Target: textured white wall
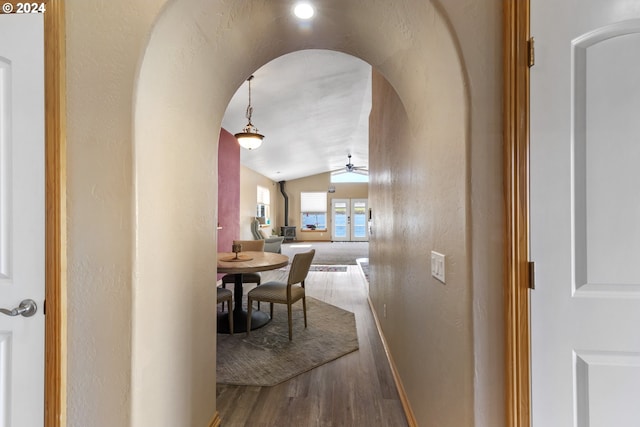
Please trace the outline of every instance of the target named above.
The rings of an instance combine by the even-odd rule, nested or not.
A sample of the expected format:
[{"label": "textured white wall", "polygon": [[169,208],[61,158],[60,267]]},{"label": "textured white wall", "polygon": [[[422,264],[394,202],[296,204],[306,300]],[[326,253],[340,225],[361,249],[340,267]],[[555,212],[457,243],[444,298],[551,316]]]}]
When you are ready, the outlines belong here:
[{"label": "textured white wall", "polygon": [[68,333],[68,425],[72,427],[97,426],[128,426],[130,421],[131,388],[132,258],[132,234],[134,227],[132,213],[132,102],[137,67],[151,26],[164,0],[148,0],[143,3],[120,0],[101,2],[81,0],[66,0],[67,124],[68,301],[67,305]]},{"label": "textured white wall", "polygon": [[467,0],[454,1],[434,0],[435,5],[442,10],[451,30],[455,35],[466,78],[469,122],[468,135],[469,207],[471,214],[469,226],[469,251],[471,272],[470,283],[474,352],[474,408],[476,426],[497,427],[503,425],[504,412],[503,295],[503,257],[504,219],[502,120],[502,1],[496,0],[485,1]]},{"label": "textured white wall", "polygon": [[[433,191],[448,207],[432,203],[433,218],[444,217],[435,227],[433,245],[455,256],[451,279],[464,302],[434,308],[433,317],[445,325],[454,321],[464,333],[453,345],[438,342],[440,358],[460,361],[461,368],[446,385],[446,396],[456,396],[437,408],[459,404],[465,420],[476,420],[476,425],[501,426],[502,376],[498,367],[502,356],[500,315],[493,314],[501,295],[501,249],[500,56],[500,1],[469,0],[448,4],[439,12],[426,1],[397,0],[391,8],[386,0],[326,0],[311,31],[302,33],[290,17],[289,2],[177,0],[167,4],[153,27],[164,1],[97,3],[69,0],[67,7],[68,37],[69,225],[69,425],[167,425],[205,425],[215,411],[213,305],[211,281],[214,277],[216,140],[227,102],[247,76],[270,60],[284,53],[307,48],[330,48],[367,60],[389,80],[407,110],[412,135],[453,141],[453,152],[443,143],[436,148],[406,147],[417,156],[399,159],[395,170],[404,186],[423,176],[424,156],[443,157],[460,168],[433,173],[436,182],[446,185]],[[421,395],[432,385],[409,378],[425,368],[422,360],[404,355],[413,351],[420,334],[398,335],[391,348],[404,374],[415,410],[422,407]],[[407,315],[421,328],[434,326],[420,323],[426,303],[405,293]],[[454,129],[432,125],[434,118],[445,117],[451,108]],[[400,200],[416,207],[425,205],[402,189]],[[389,225],[397,237],[410,230],[400,222]],[[409,226],[421,231],[420,217]]]},{"label": "textured white wall", "polygon": [[217,81],[208,74],[213,67],[212,59],[204,50],[210,46],[195,34],[188,8],[174,1],[156,24],[141,65],[135,92],[134,123],[134,248],[132,362],[132,426],[204,426],[213,418],[215,407],[215,313],[217,194],[217,159],[220,124],[212,102]]}]

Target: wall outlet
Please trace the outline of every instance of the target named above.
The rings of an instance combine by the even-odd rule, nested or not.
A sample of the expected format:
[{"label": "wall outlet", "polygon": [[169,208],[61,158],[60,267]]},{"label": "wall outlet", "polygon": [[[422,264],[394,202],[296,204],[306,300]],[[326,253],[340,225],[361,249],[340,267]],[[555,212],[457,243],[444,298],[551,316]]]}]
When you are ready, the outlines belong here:
[{"label": "wall outlet", "polygon": [[431,251],[431,270],[432,276],[443,283],[445,283],[445,255],[434,251]]}]

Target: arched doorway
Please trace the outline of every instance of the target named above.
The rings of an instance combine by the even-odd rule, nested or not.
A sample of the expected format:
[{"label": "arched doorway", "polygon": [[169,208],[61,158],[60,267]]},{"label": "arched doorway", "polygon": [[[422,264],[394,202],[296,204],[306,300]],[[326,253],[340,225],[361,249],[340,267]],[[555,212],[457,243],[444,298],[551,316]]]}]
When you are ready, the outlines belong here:
[{"label": "arched doorway", "polygon": [[[280,54],[310,47],[334,49],[357,56],[374,65],[394,87],[409,116],[408,134],[421,141],[391,155],[378,179],[397,182],[398,198],[417,213],[400,222],[388,213],[380,217],[393,244],[415,245],[426,237],[457,260],[449,287],[428,289],[461,321],[454,326],[457,343],[442,344],[441,355],[456,354],[447,372],[458,372],[448,402],[463,402],[465,420],[473,418],[473,366],[487,362],[489,356],[473,357],[473,317],[471,285],[471,237],[469,191],[471,169],[468,149],[471,127],[468,87],[460,58],[460,49],[442,13],[428,4],[412,5],[390,16],[385,5],[328,3],[324,12],[325,22],[306,34],[289,21],[287,4],[230,5],[175,2],[168,4],[155,25],[141,64],[134,100],[134,267],[132,329],[132,420],[154,422],[153,417],[178,417],[181,408],[166,408],[148,416],[153,408],[159,409],[169,394],[186,393],[192,396],[190,418],[199,425],[216,400],[202,391],[215,379],[202,371],[214,353],[214,343],[208,342],[207,318],[214,308],[208,301],[213,272],[210,256],[214,249],[215,190],[209,183],[215,169],[215,142],[222,112],[232,93],[253,70]],[[404,371],[410,394],[418,396],[420,377],[408,378],[416,371],[416,355],[406,355],[396,359],[401,375]],[[406,259],[405,269],[394,268],[390,278],[402,284],[423,273],[423,266]],[[411,288],[387,297],[417,303],[428,298],[423,289]],[[189,314],[170,318],[161,310],[168,305],[190,306]],[[421,206],[414,194],[439,195],[440,206]],[[376,27],[362,19],[363,7],[369,16],[387,17]],[[421,309],[406,311],[416,324],[426,323]],[[249,32],[239,24],[250,15],[253,28]],[[447,336],[448,323],[444,317],[439,333]],[[477,146],[489,143],[485,132]],[[437,376],[438,366],[425,370]],[[185,348],[177,357],[171,349]],[[390,345],[404,347],[400,341]]]}]

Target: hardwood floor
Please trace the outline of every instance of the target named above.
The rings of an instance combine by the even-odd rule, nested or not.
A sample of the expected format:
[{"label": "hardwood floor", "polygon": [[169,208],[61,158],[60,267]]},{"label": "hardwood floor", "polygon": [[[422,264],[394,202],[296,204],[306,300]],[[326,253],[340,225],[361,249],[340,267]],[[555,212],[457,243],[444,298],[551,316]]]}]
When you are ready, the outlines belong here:
[{"label": "hardwood floor", "polygon": [[[274,387],[258,387],[217,385],[217,407],[224,427],[237,427],[244,426],[261,427],[284,426],[329,427],[365,426],[370,427],[397,426],[408,426],[387,359],[367,300],[366,283],[358,266],[349,264],[347,272],[310,272],[306,282],[306,294],[355,313],[360,349]],[[263,272],[263,282],[269,280],[281,280],[285,277],[283,271]]]}]

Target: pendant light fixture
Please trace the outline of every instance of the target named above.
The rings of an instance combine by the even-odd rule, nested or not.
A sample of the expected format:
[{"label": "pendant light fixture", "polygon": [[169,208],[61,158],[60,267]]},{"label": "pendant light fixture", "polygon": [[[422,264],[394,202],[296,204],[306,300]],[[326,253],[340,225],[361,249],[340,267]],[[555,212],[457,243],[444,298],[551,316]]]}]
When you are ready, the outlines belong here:
[{"label": "pendant light fixture", "polygon": [[264,138],[264,136],[258,133],[258,129],[251,122],[252,115],[251,96],[251,80],[255,77],[252,75],[247,79],[249,87],[248,94],[249,92],[249,103],[246,112],[246,118],[248,119],[248,123],[241,132],[234,135],[238,141],[240,146],[248,150],[252,150],[260,147]]}]

